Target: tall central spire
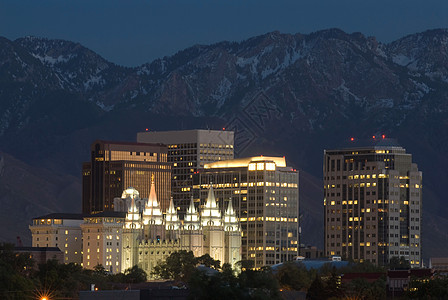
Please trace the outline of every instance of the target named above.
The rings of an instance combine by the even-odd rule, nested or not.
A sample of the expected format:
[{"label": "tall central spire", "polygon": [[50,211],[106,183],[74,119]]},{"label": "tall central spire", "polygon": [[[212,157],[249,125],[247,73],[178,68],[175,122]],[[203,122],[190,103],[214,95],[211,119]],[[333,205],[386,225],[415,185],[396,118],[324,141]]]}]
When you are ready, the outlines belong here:
[{"label": "tall central spire", "polygon": [[205,206],[201,213],[201,220],[202,226],[220,226],[222,223],[221,213],[218,206],[217,206],[215,197],[213,189],[213,183],[210,183],[210,188]]},{"label": "tall central spire", "polygon": [[152,224],[155,225],[162,225],[163,223],[163,215],[158,202],[156,193],[155,188],[154,174],[152,174],[151,179],[151,183],[150,194],[148,199],[145,205],[145,208],[143,212],[143,221],[144,225]]}]

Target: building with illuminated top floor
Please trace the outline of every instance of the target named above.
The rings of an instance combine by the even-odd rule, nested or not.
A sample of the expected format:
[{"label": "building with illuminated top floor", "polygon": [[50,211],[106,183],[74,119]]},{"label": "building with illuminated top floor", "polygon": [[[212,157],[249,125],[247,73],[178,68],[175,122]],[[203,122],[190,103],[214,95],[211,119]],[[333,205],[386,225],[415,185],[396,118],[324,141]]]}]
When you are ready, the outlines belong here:
[{"label": "building with illuminated top floor", "polygon": [[257,156],[216,162],[207,164],[195,174],[193,183],[194,199],[198,204],[203,203],[206,194],[213,188],[223,213],[223,206],[227,201],[231,203],[240,222],[242,230],[242,260],[253,260],[256,268],[292,260],[298,256],[299,222],[299,207],[298,172],[290,167],[287,167],[285,157],[275,157]]}]

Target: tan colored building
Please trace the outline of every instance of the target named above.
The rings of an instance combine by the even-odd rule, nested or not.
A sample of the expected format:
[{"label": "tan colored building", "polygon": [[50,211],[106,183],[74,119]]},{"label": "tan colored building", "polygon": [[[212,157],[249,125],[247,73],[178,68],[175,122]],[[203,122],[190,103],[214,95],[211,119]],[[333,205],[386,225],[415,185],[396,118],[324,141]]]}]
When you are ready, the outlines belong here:
[{"label": "tan colored building", "polygon": [[82,264],[82,234],[80,226],[83,221],[83,216],[80,214],[54,213],[38,217],[33,219],[33,224],[29,226],[29,228],[32,234],[32,247],[57,247],[63,252],[64,256],[63,261],[66,263],[71,263]]},{"label": "tan colored building", "polygon": [[168,150],[167,146],[159,144],[148,144],[125,142],[102,141],[98,140],[91,145],[91,161],[83,164],[83,199],[82,205],[83,213],[87,214],[105,211],[114,211],[113,203],[114,197],[120,197],[123,190],[129,187],[133,187],[139,190],[141,197],[149,197],[151,177],[154,174],[157,185],[157,190],[162,208],[167,209],[171,193],[171,163],[167,163],[167,154]]},{"label": "tan colored building", "polygon": [[381,140],[374,146],[369,147],[334,150],[325,150],[324,155],[323,174],[324,178],[325,254],[329,256],[337,255],[345,259],[352,259],[356,261],[368,261],[378,265],[386,265],[392,257],[403,257],[410,262],[411,267],[422,267],[421,238],[422,191],[422,172],[418,170],[417,164],[413,163],[411,154],[406,153],[405,149],[388,140]]},{"label": "tan colored building", "polygon": [[194,200],[203,204],[209,189],[213,187],[219,206],[223,207],[231,201],[238,217],[242,230],[242,260],[254,260],[256,267],[272,265],[294,259],[298,255],[299,225],[298,221],[299,213],[299,207],[298,172],[287,166],[285,157],[272,157],[258,156],[218,162],[207,164],[195,174],[194,187]]},{"label": "tan colored building", "polygon": [[113,212],[107,211],[85,217],[83,222],[80,226],[82,230],[83,242],[83,268],[92,269],[97,265],[101,265],[108,271],[112,273],[118,273],[122,271],[121,263],[122,241],[122,235],[125,213],[119,212]]},{"label": "tan colored building", "polygon": [[192,186],[193,175],[198,169],[203,167],[205,164],[217,161],[234,159],[234,132],[225,130],[183,130],[181,131],[163,131],[159,132],[153,131],[141,132],[137,134],[137,142],[142,143],[160,143],[168,145],[168,160],[172,165],[172,194],[175,206],[180,208],[180,212],[183,216],[189,206],[191,196],[193,195]]},{"label": "tan colored building", "polygon": [[448,257],[431,257],[429,261],[429,268],[434,270],[435,273],[443,274],[448,275]]}]

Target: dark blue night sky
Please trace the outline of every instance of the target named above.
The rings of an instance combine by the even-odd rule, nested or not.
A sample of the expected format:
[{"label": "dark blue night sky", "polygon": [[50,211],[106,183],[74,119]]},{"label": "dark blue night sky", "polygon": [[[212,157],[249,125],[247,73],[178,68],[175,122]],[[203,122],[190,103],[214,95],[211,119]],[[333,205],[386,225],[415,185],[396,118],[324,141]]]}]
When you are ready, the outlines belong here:
[{"label": "dark blue night sky", "polygon": [[12,39],[29,35],[51,38],[59,38],[79,42],[111,61],[119,64],[132,66],[151,61],[156,58],[173,54],[177,51],[195,44],[208,44],[225,40],[238,41],[254,36],[277,30],[284,33],[307,33],[336,26],[347,32],[361,32],[368,36],[372,35],[382,42],[387,42],[409,34],[435,28],[448,28],[448,1],[394,0],[385,1],[357,0],[324,0],[320,1],[278,0],[207,0],[202,1],[190,0],[102,0],[0,0],[0,35]]}]

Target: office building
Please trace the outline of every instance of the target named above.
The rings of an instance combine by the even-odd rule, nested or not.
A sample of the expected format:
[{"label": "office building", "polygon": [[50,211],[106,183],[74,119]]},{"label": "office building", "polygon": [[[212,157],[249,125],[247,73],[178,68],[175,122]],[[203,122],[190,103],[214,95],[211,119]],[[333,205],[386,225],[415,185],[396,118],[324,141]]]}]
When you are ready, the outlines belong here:
[{"label": "office building", "polygon": [[167,163],[167,146],[159,144],[146,144],[123,142],[117,142],[103,141],[97,140],[91,146],[91,161],[83,164],[83,201],[82,203],[83,213],[87,214],[104,211],[114,211],[113,198],[121,196],[123,190],[129,187],[133,187],[139,190],[141,197],[149,197],[149,188],[152,175],[154,175],[157,186],[157,192],[160,198],[161,207],[164,209],[168,208],[171,191],[171,163]]},{"label": "office building", "polygon": [[299,205],[298,172],[286,166],[286,161],[284,157],[268,157],[261,156],[255,157],[243,158],[206,164],[194,175],[194,200],[202,205],[208,191],[212,186],[220,207],[225,207],[226,203],[232,203],[240,222],[242,230],[242,260],[254,260],[256,268],[268,265],[272,265],[294,259],[298,254],[298,229]]},{"label": "office building", "polygon": [[172,131],[150,132],[152,131],[141,132],[137,134],[137,141],[140,143],[160,143],[168,145],[168,160],[172,165],[172,194],[175,206],[180,208],[181,217],[184,215],[189,205],[192,194],[192,180],[193,174],[207,163],[223,160],[234,159],[234,132],[222,130],[184,130],[182,131]]},{"label": "office building", "polygon": [[329,256],[336,255],[346,259],[352,259],[356,261],[368,261],[378,265],[387,265],[392,257],[403,257],[410,262],[411,267],[422,267],[421,238],[422,191],[422,172],[418,170],[418,165],[412,162],[412,155],[408,153],[394,141],[384,138],[374,141],[374,145],[367,147],[356,147],[338,150],[325,150],[323,167],[324,185],[324,192],[325,254]]},{"label": "office building", "polygon": [[56,213],[46,215],[42,216],[33,219],[33,223],[29,226],[32,236],[32,247],[41,248],[49,248],[53,247],[58,248],[63,252],[63,261],[66,263],[82,264],[82,233],[80,227],[83,221],[83,216],[80,214]]}]

